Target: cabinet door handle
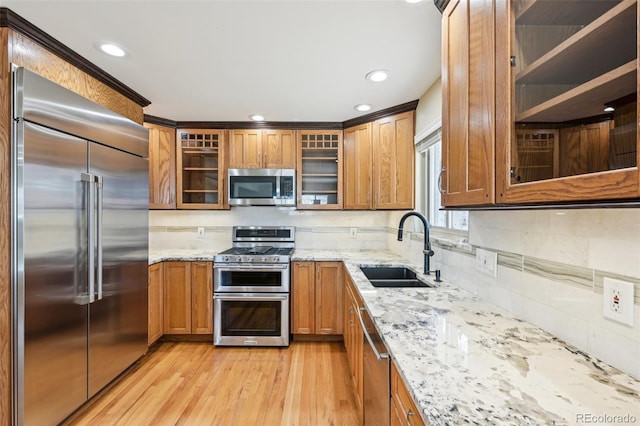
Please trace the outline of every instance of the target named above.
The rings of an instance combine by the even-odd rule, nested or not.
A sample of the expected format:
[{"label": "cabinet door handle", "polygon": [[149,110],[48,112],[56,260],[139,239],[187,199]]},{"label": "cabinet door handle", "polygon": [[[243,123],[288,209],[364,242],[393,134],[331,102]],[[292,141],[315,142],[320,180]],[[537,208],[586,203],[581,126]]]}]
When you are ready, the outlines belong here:
[{"label": "cabinet door handle", "polygon": [[446,169],[447,168],[443,167],[442,168],[438,176],[438,180],[437,183],[438,189],[441,194],[445,194],[445,190],[442,185],[442,176]]},{"label": "cabinet door handle", "polygon": [[409,426],[412,426],[411,419],[411,417],[415,415],[413,411],[410,409],[409,409],[406,414],[406,419]]}]

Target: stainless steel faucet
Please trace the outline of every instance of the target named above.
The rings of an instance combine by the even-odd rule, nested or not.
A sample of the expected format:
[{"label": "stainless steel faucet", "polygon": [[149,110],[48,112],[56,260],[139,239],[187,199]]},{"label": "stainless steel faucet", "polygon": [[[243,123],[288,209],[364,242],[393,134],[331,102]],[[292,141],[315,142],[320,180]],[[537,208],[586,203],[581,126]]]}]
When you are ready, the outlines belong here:
[{"label": "stainless steel faucet", "polygon": [[[403,241],[403,229],[405,220],[410,216],[414,216],[418,218],[422,223],[424,227],[424,247],[423,251],[424,257],[424,275],[430,275],[430,257],[434,255],[433,251],[430,244],[430,226],[428,220],[420,213],[415,211],[411,211],[402,216],[400,221],[398,231],[398,241]],[[435,270],[436,277],[436,281],[440,282],[440,270]]]}]

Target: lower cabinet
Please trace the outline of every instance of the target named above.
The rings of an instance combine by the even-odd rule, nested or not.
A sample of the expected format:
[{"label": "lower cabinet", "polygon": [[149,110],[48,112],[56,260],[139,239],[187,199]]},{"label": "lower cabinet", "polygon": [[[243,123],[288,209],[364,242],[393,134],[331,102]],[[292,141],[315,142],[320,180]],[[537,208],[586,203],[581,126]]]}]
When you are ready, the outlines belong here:
[{"label": "lower cabinet", "polygon": [[423,421],[419,411],[416,406],[401,377],[394,362],[391,363],[391,426],[424,426],[425,422]]},{"label": "lower cabinet", "polygon": [[293,335],[342,335],[343,318],[343,267],[342,262],[293,262],[292,285],[291,293],[292,303],[292,322],[291,329]]},{"label": "lower cabinet", "polygon": [[354,391],[360,422],[361,425],[364,419],[363,412],[364,405],[363,394],[363,355],[364,333],[361,324],[359,320],[357,311],[363,304],[355,287],[348,273],[345,270],[345,282],[343,294],[344,306],[344,318],[343,333],[344,343],[347,353],[351,379]]},{"label": "lower cabinet", "polygon": [[163,266],[164,294],[164,334],[213,334],[212,294],[213,272],[213,263],[206,261],[187,262],[182,260],[174,262],[164,262]]},{"label": "lower cabinet", "polygon": [[156,263],[148,267],[148,345],[150,345],[160,338],[163,334],[164,325],[163,324],[163,263]]}]

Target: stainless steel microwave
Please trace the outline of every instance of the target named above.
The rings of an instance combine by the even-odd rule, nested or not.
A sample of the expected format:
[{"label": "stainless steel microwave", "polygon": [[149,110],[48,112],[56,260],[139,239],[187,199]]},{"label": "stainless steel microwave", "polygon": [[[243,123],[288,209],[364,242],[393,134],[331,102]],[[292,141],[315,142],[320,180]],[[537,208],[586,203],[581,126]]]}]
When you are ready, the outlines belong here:
[{"label": "stainless steel microwave", "polygon": [[230,206],[295,206],[296,194],[295,174],[295,169],[228,169],[228,201]]}]

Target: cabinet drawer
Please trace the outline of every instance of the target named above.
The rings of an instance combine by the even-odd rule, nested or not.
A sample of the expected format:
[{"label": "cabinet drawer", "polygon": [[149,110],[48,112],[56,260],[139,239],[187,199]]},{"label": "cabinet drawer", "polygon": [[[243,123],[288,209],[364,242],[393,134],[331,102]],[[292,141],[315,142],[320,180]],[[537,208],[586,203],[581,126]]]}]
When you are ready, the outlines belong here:
[{"label": "cabinet drawer", "polygon": [[395,417],[400,423],[402,425],[410,425],[412,426],[425,425],[425,423],[420,415],[420,413],[406,387],[396,368],[395,363],[392,363],[391,372],[391,383],[392,405],[395,405],[395,413],[397,417]]}]

